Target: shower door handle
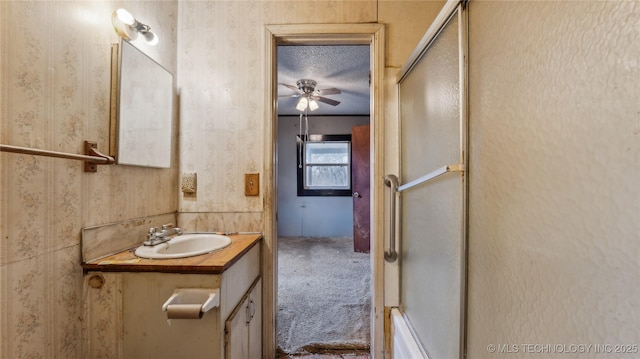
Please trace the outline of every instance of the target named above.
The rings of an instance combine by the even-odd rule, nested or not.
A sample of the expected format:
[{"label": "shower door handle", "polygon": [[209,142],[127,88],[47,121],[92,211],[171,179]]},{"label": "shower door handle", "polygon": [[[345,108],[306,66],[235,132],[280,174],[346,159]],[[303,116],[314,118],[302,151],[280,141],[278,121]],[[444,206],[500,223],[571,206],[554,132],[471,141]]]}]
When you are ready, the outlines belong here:
[{"label": "shower door handle", "polygon": [[389,203],[390,207],[389,211],[390,215],[389,228],[389,248],[384,252],[384,257],[387,262],[394,262],[398,259],[398,254],[395,248],[396,247],[395,240],[396,228],[395,230],[396,222],[396,200],[398,184],[398,180],[397,176],[393,175],[388,175],[384,177],[384,182],[386,186],[390,187]]}]

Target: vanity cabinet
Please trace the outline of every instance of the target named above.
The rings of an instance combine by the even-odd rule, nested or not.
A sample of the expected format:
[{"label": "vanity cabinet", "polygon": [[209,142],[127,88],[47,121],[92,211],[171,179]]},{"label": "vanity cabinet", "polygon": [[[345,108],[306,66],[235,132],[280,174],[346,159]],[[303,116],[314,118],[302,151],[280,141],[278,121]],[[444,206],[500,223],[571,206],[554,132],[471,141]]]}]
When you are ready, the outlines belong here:
[{"label": "vanity cabinet", "polygon": [[261,328],[262,324],[262,298],[261,279],[257,279],[252,288],[234,310],[227,320],[225,326],[225,359],[247,359],[262,358],[262,351]]},{"label": "vanity cabinet", "polygon": [[[162,260],[153,261],[153,270],[136,271],[132,263],[145,264],[145,260],[131,259],[126,260],[106,258],[100,261],[104,269],[97,272],[98,264],[85,265],[85,291],[83,358],[137,358],[172,359],[176,358],[211,359],[261,358],[261,310],[260,241],[243,250],[218,272],[201,267],[186,265],[184,259],[179,266],[164,269],[157,266]],[[204,313],[200,319],[167,319],[167,312],[162,311],[162,306],[175,290],[185,288],[219,289],[219,306]],[[225,335],[225,325],[238,318],[238,330],[230,330],[229,335]],[[192,261],[207,262],[204,254],[200,259],[193,257]],[[229,337],[233,342],[240,341],[239,345],[224,342]],[[226,255],[221,252],[208,254],[222,256]],[[233,350],[233,354],[226,355],[227,350]],[[241,354],[235,355],[237,349]]]}]

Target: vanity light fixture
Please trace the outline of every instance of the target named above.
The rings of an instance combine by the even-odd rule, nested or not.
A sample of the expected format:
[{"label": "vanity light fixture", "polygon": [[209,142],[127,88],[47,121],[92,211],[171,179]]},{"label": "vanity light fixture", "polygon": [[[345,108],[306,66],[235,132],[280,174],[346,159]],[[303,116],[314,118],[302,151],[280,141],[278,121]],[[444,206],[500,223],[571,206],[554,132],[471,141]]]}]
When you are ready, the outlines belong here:
[{"label": "vanity light fixture", "polygon": [[133,41],[140,35],[149,45],[156,45],[158,42],[158,37],[151,31],[149,26],[136,20],[130,12],[121,8],[112,13],[112,24],[117,34],[125,39]]}]

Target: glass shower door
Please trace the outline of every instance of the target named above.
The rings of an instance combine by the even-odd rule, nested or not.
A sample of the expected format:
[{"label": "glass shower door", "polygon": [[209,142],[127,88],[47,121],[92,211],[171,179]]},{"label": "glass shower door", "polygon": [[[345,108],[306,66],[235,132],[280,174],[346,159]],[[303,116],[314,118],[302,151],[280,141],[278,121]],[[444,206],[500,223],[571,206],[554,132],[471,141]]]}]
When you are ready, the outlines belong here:
[{"label": "glass shower door", "polygon": [[464,72],[464,15],[459,5],[447,19],[399,81],[400,109],[400,171],[398,192],[399,212],[400,310],[423,351],[432,359],[462,358],[464,343],[464,319],[466,276],[466,179],[465,175],[466,151],[466,122]]}]

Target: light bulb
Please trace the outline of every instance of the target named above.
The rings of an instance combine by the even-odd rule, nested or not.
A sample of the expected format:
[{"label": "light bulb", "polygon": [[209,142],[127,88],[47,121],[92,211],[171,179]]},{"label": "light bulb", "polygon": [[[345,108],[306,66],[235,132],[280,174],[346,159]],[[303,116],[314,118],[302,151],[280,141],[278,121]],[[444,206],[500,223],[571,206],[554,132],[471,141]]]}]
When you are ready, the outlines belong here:
[{"label": "light bulb", "polygon": [[309,102],[309,108],[312,112],[313,111],[317,110],[319,106],[317,102],[318,101],[312,100],[310,101]]},{"label": "light bulb", "polygon": [[302,97],[299,101],[296,106],[296,109],[299,111],[303,111],[307,108],[309,100],[305,97]]},{"label": "light bulb", "polygon": [[124,39],[133,41],[137,38],[138,34],[134,26],[133,26],[136,22],[132,15],[126,10],[122,9],[118,9],[112,13],[112,24],[114,29],[119,36],[124,38]]},{"label": "light bulb", "polygon": [[136,20],[135,19],[131,13],[124,9],[120,8],[120,9],[116,10],[116,14],[119,20],[125,24],[132,26],[134,25]]}]

